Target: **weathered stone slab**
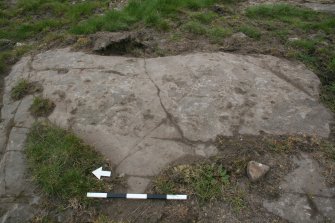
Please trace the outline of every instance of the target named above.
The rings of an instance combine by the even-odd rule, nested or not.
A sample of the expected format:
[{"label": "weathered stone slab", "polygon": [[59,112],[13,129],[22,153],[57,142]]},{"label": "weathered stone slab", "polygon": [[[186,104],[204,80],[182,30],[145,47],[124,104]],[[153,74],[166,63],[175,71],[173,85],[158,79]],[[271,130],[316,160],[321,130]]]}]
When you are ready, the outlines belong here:
[{"label": "weathered stone slab", "polygon": [[8,138],[8,134],[13,124],[11,120],[2,120],[0,124],[0,158],[1,158],[3,153],[5,152],[7,144]]},{"label": "weathered stone slab", "polygon": [[141,176],[152,176],[156,175],[173,160],[176,160],[182,157],[188,153],[192,153],[192,150],[181,143],[176,142],[172,141],[167,141],[155,139],[150,139],[148,138],[142,142],[136,147],[136,151],[124,159],[119,165],[116,172],[123,173],[128,175]]},{"label": "weathered stone slab", "polygon": [[[187,138],[194,140],[207,140],[218,134],[232,135],[235,131],[242,134],[256,134],[260,131],[275,134],[301,134],[306,133],[327,136],[329,132],[329,126],[321,124],[320,115],[330,120],[331,116],[317,100],[319,81],[314,74],[301,65],[295,65],[290,62],[269,56],[259,56],[255,57],[226,54],[194,54],[181,57],[179,56],[147,60],[147,68],[148,72],[161,91],[160,95],[167,110],[175,119]],[[301,126],[303,122],[307,126]]]},{"label": "weathered stone slab", "polygon": [[1,119],[3,119],[8,120],[13,118],[18,107],[20,103],[20,101],[15,101],[15,102],[8,104],[2,107],[1,112]]},{"label": "weathered stone slab", "polygon": [[286,176],[284,181],[280,185],[284,193],[277,201],[264,201],[263,206],[269,211],[291,222],[323,222],[330,219],[334,219],[335,213],[335,188],[327,188],[323,175],[320,175],[321,171],[316,161],[311,159],[306,155],[302,155],[302,157],[295,159],[295,163],[299,166],[293,172]]},{"label": "weathered stone slab", "polygon": [[[21,77],[22,70],[30,70],[29,80],[39,82],[44,88],[43,95],[55,102],[56,108],[49,118],[54,123],[65,128],[69,128],[102,153],[116,168],[117,172],[138,177],[147,177],[157,174],[170,163],[187,155],[210,157],[218,152],[212,147],[213,141],[218,134],[229,136],[236,134],[249,134],[256,135],[262,132],[270,134],[304,134],[328,137],[330,131],[329,124],[333,119],[331,113],[318,101],[320,79],[302,64],[270,56],[260,55],[248,56],[223,53],[203,53],[147,59],[91,55],[81,52],[72,52],[68,49],[60,49],[45,52],[35,56],[29,63],[20,62],[21,69],[14,69],[6,80],[6,85],[11,86]],[[18,110],[19,116],[15,117],[19,124],[26,121],[28,102],[22,102]]]},{"label": "weathered stone slab", "polygon": [[0,216],[0,223],[9,223],[28,222],[32,219],[35,213],[35,211],[33,207],[29,204],[25,203],[13,203],[8,209],[3,216]]},{"label": "weathered stone slab", "polygon": [[13,102],[13,101],[10,96],[10,93],[12,89],[17,83],[19,80],[24,79],[28,79],[30,74],[30,67],[31,59],[33,59],[29,56],[25,57],[22,57],[20,61],[13,66],[11,70],[11,75],[6,76],[5,79],[5,86],[3,94],[3,104],[9,104]]},{"label": "weathered stone slab", "polygon": [[22,100],[16,112],[14,120],[15,126],[20,127],[30,128],[34,122],[35,120],[33,116],[31,114],[29,110],[31,105],[32,105],[34,97],[31,95],[29,95],[22,99]]},{"label": "weathered stone slab", "polygon": [[25,176],[26,172],[26,161],[24,156],[21,152],[15,151],[7,151],[3,157],[0,164],[0,176],[2,179],[0,184],[0,188],[1,195],[8,195],[17,196],[23,192],[28,189],[27,186],[27,180]]},{"label": "weathered stone slab", "polygon": [[29,129],[23,128],[19,128],[15,127],[11,130],[7,144],[7,151],[23,151],[25,147],[25,143],[27,136],[28,132],[29,134]]},{"label": "weathered stone slab", "polygon": [[150,179],[139,177],[129,177],[127,181],[129,186],[128,191],[130,193],[144,193],[146,189],[150,182]]},{"label": "weathered stone slab", "polygon": [[5,195],[6,193],[6,188],[5,190],[6,185],[5,178],[5,172],[6,174],[5,170],[6,166],[5,168],[5,161],[6,160],[2,159],[0,161],[0,196]]}]

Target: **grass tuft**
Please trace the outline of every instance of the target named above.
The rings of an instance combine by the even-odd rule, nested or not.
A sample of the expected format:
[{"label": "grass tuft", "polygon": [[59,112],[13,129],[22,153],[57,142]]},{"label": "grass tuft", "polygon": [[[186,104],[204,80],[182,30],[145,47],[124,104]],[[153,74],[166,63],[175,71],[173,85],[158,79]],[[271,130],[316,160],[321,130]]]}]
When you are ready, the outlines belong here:
[{"label": "grass tuft", "polygon": [[[120,11],[113,10],[106,13],[105,15],[92,18],[80,23],[76,26],[72,28],[72,32],[76,34],[87,34],[96,32],[101,30],[112,31],[129,30],[136,23],[143,23],[147,26],[157,28],[160,30],[168,30],[169,26],[167,20],[176,18],[178,22],[178,15],[182,14],[182,10],[197,10],[211,6],[219,0],[172,0],[168,1],[164,0],[144,0],[140,1],[136,0],[130,0],[127,6]],[[214,13],[209,13],[196,16],[199,21],[205,23],[209,23],[214,17]]]},{"label": "grass tuft", "polygon": [[284,22],[293,22],[293,18],[299,18],[308,20],[312,20],[317,17],[318,13],[310,9],[300,7],[292,5],[280,3],[276,4],[262,4],[254,6],[249,7],[246,11],[246,15],[249,17],[254,18],[267,18],[278,19]]},{"label": "grass tuft", "polygon": [[217,14],[213,12],[199,12],[201,13],[197,13],[192,16],[192,18],[193,18],[204,24],[210,24],[217,16]]},{"label": "grass tuft", "polygon": [[14,100],[18,100],[22,99],[25,96],[32,93],[41,91],[42,90],[41,87],[34,83],[32,83],[24,79],[20,80],[19,80],[15,86],[11,89],[11,98]]},{"label": "grass tuft", "polygon": [[0,74],[3,73],[4,73],[9,70],[10,65],[12,65],[19,60],[20,57],[30,50],[31,47],[29,46],[24,46],[20,47],[15,47],[14,49],[10,50],[0,51]]},{"label": "grass tuft", "polygon": [[46,117],[50,115],[54,109],[55,108],[55,104],[53,102],[46,98],[39,97],[35,97],[31,106],[30,109],[31,114],[36,117]]},{"label": "grass tuft", "polygon": [[233,33],[232,32],[230,29],[226,29],[221,27],[214,27],[209,29],[207,35],[211,41],[211,42],[218,43],[222,43],[225,37],[229,36]]},{"label": "grass tuft", "polygon": [[223,190],[223,187],[229,183],[229,176],[224,168],[219,164],[206,164],[202,164],[186,165],[180,165],[169,169],[162,175],[158,177],[154,183],[154,189],[159,193],[180,193],[184,192],[188,193],[195,194],[199,201],[204,202],[219,198],[222,194]]},{"label": "grass tuft", "polygon": [[196,21],[190,21],[185,24],[184,24],[183,28],[184,30],[193,34],[202,35],[206,34],[207,31],[205,26],[200,23]]},{"label": "grass tuft", "polygon": [[91,173],[92,169],[104,164],[102,156],[95,151],[89,146],[85,144],[73,134],[48,123],[42,123],[40,122],[35,124],[28,135],[26,152],[30,169],[35,180],[45,194],[51,198],[65,202],[76,199],[84,203],[89,201],[85,197],[87,191],[103,191],[106,186],[103,182],[95,179]]},{"label": "grass tuft", "polygon": [[333,111],[335,111],[335,82],[334,82],[329,85],[327,85],[323,87],[322,88],[321,100]]},{"label": "grass tuft", "polygon": [[260,31],[256,28],[251,26],[242,26],[240,29],[241,33],[242,32],[249,37],[255,39],[259,40],[261,36],[261,35]]}]

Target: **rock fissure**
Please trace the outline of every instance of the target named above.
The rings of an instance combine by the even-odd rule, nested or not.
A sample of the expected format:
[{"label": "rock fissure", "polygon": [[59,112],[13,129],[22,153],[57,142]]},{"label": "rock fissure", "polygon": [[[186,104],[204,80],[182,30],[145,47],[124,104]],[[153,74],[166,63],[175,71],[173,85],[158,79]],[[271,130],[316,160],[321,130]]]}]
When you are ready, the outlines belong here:
[{"label": "rock fissure", "polygon": [[196,140],[191,140],[184,137],[185,138],[166,138],[156,137],[152,137],[150,138],[162,140],[171,141],[182,143],[189,146],[202,145],[208,146],[213,145],[215,144],[215,140],[211,139],[207,140],[208,141]]},{"label": "rock fissure", "polygon": [[9,121],[5,128],[6,130],[6,136],[4,144],[5,152],[6,150],[6,148],[7,146],[10,133],[13,127],[15,127],[15,121],[14,123],[15,114],[14,117],[10,119],[9,120]]},{"label": "rock fissure", "polygon": [[63,68],[49,68],[39,69],[33,68],[33,66],[32,65],[32,70],[38,72],[52,71],[56,71],[60,73],[66,73],[70,70],[96,70],[107,71],[111,71],[103,67],[79,67]]},{"label": "rock fissure", "polygon": [[[283,133],[292,134],[314,134],[327,137],[329,133],[328,123],[333,120],[325,108],[316,99],[318,78],[304,67],[284,62],[276,65],[275,62],[282,59],[266,56],[255,57],[222,53],[202,53],[155,58],[134,58],[94,56],[78,52],[72,52],[68,49],[60,49],[45,52],[30,58],[29,64],[26,57],[19,62],[6,79],[6,88],[4,98],[10,99],[10,88],[20,79],[28,75],[24,72],[30,71],[29,80],[42,84],[44,96],[55,102],[56,108],[48,118],[52,122],[64,128],[73,130],[89,144],[93,145],[113,163],[117,173],[123,173],[131,178],[127,180],[130,189],[135,192],[143,192],[152,178],[173,162],[188,156],[210,157],[216,155],[215,139],[217,135],[230,136],[237,134],[257,134],[261,131],[271,134]],[[14,115],[12,127],[26,128],[16,132],[18,138],[30,127],[34,119],[29,116],[29,107],[33,100],[32,96],[27,96],[19,103]],[[285,81],[264,65],[265,62],[272,66],[282,66],[277,70],[284,75],[290,74],[289,79],[304,87],[311,95],[306,94],[300,89]],[[24,158],[20,154],[12,153],[19,162]],[[6,111],[14,108],[13,102],[7,99],[9,107]],[[6,186],[14,181],[8,178]],[[22,148],[11,145],[12,150]],[[62,96],[54,92],[64,92]]]},{"label": "rock fissure", "polygon": [[4,155],[3,157],[4,166],[3,169],[3,175],[4,189],[4,193],[6,194],[7,187],[6,176],[6,160],[4,160]]},{"label": "rock fissure", "polygon": [[142,143],[147,137],[164,123],[164,120],[162,120],[159,124],[155,126],[155,127],[139,140],[139,142],[138,142],[130,149],[130,153],[123,158],[116,166],[116,167],[118,166],[125,160],[134,154],[142,150],[143,148],[144,147],[139,147],[137,150],[133,151],[136,147]]},{"label": "rock fissure", "polygon": [[24,151],[20,150],[10,149],[12,150],[6,150],[4,154],[12,152],[17,152],[21,153]]},{"label": "rock fissure", "polygon": [[[189,146],[194,146],[192,145],[199,144],[212,145],[213,143],[213,139],[210,139],[206,141],[197,140],[193,140],[186,138],[183,131],[181,128],[175,120],[176,119],[173,115],[173,114],[169,112],[162,101],[161,95],[161,90],[159,87],[152,78],[149,73],[147,69],[146,57],[145,59],[144,57],[144,68],[145,72],[149,79],[150,80],[157,90],[157,95],[159,99],[160,104],[165,114],[167,119],[173,126],[177,131],[180,136],[180,138],[169,138],[151,137],[151,138],[163,140],[169,140],[183,143]],[[182,97],[183,98],[187,97],[186,96],[186,95]]]},{"label": "rock fissure", "polygon": [[9,139],[10,134],[12,130],[15,125],[15,121],[14,123],[16,113],[18,109],[22,102],[22,100],[20,100],[20,101],[15,109],[13,113],[14,113],[13,117],[9,119],[8,123],[5,127],[6,137],[5,136],[5,141],[3,145],[4,147],[4,151],[1,158],[2,159],[4,163],[3,171],[4,189],[5,194],[7,189],[6,174],[6,165],[5,154],[8,152],[7,147]]},{"label": "rock fissure", "polygon": [[278,60],[275,65],[276,66],[271,66],[265,63],[265,68],[268,69],[275,75],[279,78],[292,86],[298,90],[299,90],[307,95],[312,98],[313,98],[313,94],[312,96],[310,92],[309,92],[303,87],[300,84],[293,81],[288,77],[282,73],[280,71],[280,63]]},{"label": "rock fissure", "polygon": [[310,209],[309,211],[311,216],[309,217],[312,219],[316,219],[314,218],[318,215],[322,215],[320,216],[324,217],[322,213],[319,210],[316,203],[313,200],[310,195],[306,193],[306,195],[305,195],[307,200],[308,206],[309,204]]},{"label": "rock fissure", "polygon": [[320,194],[310,193],[306,193],[290,191],[283,191],[284,195],[285,193],[290,194],[292,194],[304,196],[308,196],[309,198],[311,197],[315,197],[329,199],[335,199],[335,195],[331,196],[328,196]]},{"label": "rock fissure", "polygon": [[149,79],[155,87],[157,90],[157,95],[159,99],[160,104],[162,108],[165,113],[166,117],[178,132],[182,139],[183,137],[184,139],[184,134],[182,130],[178,124],[177,124],[173,115],[167,110],[162,101],[160,93],[161,93],[161,89],[159,87],[152,78],[149,73],[147,69],[147,65],[146,58],[144,58],[144,67],[145,73]]}]

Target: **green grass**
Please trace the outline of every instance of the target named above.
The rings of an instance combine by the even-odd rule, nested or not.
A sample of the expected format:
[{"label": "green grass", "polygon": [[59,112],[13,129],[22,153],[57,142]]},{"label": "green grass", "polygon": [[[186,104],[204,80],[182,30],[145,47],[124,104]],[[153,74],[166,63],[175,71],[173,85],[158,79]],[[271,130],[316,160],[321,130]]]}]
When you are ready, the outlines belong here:
[{"label": "green grass", "polygon": [[198,12],[200,13],[196,13],[191,17],[193,18],[204,24],[209,24],[213,21],[215,21],[213,20],[219,16],[216,13],[212,12]]},{"label": "green grass", "polygon": [[[189,22],[186,27],[187,32],[209,38],[212,42],[217,42],[226,35],[225,31],[219,27],[212,27],[211,25],[219,16],[209,10],[210,6],[221,1],[217,0],[130,0],[128,4],[121,10],[113,10],[109,9],[110,0],[100,0],[96,1],[90,0],[76,2],[74,5],[71,1],[55,0],[19,0],[17,4],[11,7],[4,3],[0,11],[0,39],[9,39],[14,42],[35,41],[42,45],[47,45],[54,42],[52,37],[57,34],[60,38],[61,43],[66,42],[65,40],[61,41],[64,36],[69,36],[75,34],[90,34],[99,31],[113,31],[132,30],[143,27],[147,27],[166,32],[172,29],[178,29],[186,23]],[[4,53],[0,52],[0,73],[8,72],[8,68],[11,64],[7,58],[10,58],[9,53]]]},{"label": "green grass", "polygon": [[[72,32],[76,34],[85,34],[92,33],[103,30],[108,31],[128,30],[136,23],[144,23],[146,26],[166,30],[168,26],[168,20],[174,20],[178,22],[180,13],[182,15],[184,10],[198,10],[210,6],[219,1],[215,0],[172,0],[168,1],[164,0],[130,0],[128,5],[123,10],[119,11],[113,10],[108,12],[103,16],[97,16],[84,21],[73,28]],[[200,21],[205,22],[211,20],[211,16],[203,15],[197,17]]]},{"label": "green grass", "polygon": [[31,106],[30,109],[31,114],[36,117],[46,117],[51,114],[55,107],[55,105],[53,102],[46,98],[43,98],[38,96],[36,97],[35,97]]},{"label": "green grass", "polygon": [[99,9],[102,11],[106,10],[108,5],[108,1],[101,0],[99,1],[88,1],[72,4],[71,1],[47,0],[44,1],[40,0],[20,0],[16,7],[7,8],[3,10],[0,10],[0,24],[5,24],[0,31],[0,38],[8,38],[16,41],[20,41],[37,36],[42,34],[46,34],[53,31],[75,26],[78,22],[95,14],[95,11]]},{"label": "green grass", "polygon": [[23,55],[31,49],[31,46],[23,46],[21,47],[16,47],[13,49],[9,49],[2,51],[0,51],[0,74],[2,74],[9,70],[10,66],[17,62],[20,58]]},{"label": "green grass", "polygon": [[31,85],[30,84],[27,80],[21,80],[12,88],[11,93],[11,98],[15,100],[18,100],[22,98],[28,94]]},{"label": "green grass", "polygon": [[184,192],[194,194],[198,198],[200,202],[207,202],[213,199],[221,198],[224,186],[229,184],[229,176],[225,170],[222,165],[216,164],[210,164],[202,163],[204,164],[184,165],[180,165],[169,169],[155,180],[154,188],[157,193],[182,193]]},{"label": "green grass", "polygon": [[[35,42],[48,44],[47,40],[40,41],[52,33],[62,34],[60,33],[67,33],[69,28],[77,25],[79,21],[86,19],[95,15],[96,11],[105,11],[108,7],[108,0],[89,1],[79,2],[73,5],[71,1],[55,0],[18,0],[18,4],[10,6],[4,2],[1,4],[0,11],[0,39],[10,39],[14,44],[17,42]],[[11,65],[13,64],[25,53],[36,47],[28,44],[21,47],[13,47],[4,51],[0,51],[0,74],[4,74],[8,72]]]},{"label": "green grass", "polygon": [[321,143],[320,144],[321,150],[325,153],[328,158],[335,162],[335,144],[330,142],[325,141]]},{"label": "green grass", "polygon": [[[335,93],[331,90],[335,80],[335,45],[331,43],[335,42],[335,17],[329,14],[316,12],[310,9],[305,8],[292,5],[279,3],[280,4],[261,4],[250,7],[246,9],[246,15],[252,24],[264,30],[265,35],[270,35],[277,39],[285,45],[287,52],[287,56],[291,58],[293,57],[299,60],[305,64],[317,74],[321,80],[322,84],[322,93],[321,98],[330,108],[335,113]],[[290,36],[298,36],[302,39],[291,42],[287,40]],[[247,35],[248,30],[244,31]]]},{"label": "green grass", "polygon": [[183,25],[183,29],[188,32],[194,34],[199,35],[203,35],[207,33],[207,27],[203,25],[199,22],[195,21],[191,21],[187,22],[187,23]]},{"label": "green grass", "polygon": [[249,7],[246,11],[246,15],[249,16],[247,17],[265,19],[263,18],[282,20],[280,21],[287,22],[293,22],[295,18],[297,18],[307,20],[312,20],[316,18],[318,14],[317,12],[312,11],[312,10],[300,7],[287,4],[279,3],[277,4],[260,4],[255,6]]},{"label": "green grass", "polygon": [[[181,37],[176,37],[170,41],[184,41],[188,38],[198,37],[216,44],[223,44],[225,39],[231,35],[231,30],[240,31],[260,43],[264,40],[271,44],[269,37],[273,40],[273,52],[278,52],[276,48],[286,47],[286,51],[280,56],[285,56],[291,59],[295,58],[303,62],[317,74],[320,78],[324,89],[322,97],[323,101],[332,108],[335,108],[333,94],[329,89],[335,81],[335,47],[334,43],[335,29],[335,17],[324,13],[320,13],[306,8],[283,3],[273,4],[260,4],[248,7],[245,13],[241,12],[237,6],[239,1],[225,0],[132,0],[120,11],[108,9],[109,0],[94,0],[78,1],[73,5],[71,1],[57,0],[19,0],[17,6],[9,7],[3,2],[0,11],[0,38],[9,39],[13,42],[34,42],[45,46],[51,43],[58,45],[68,42],[66,38],[76,34],[89,34],[101,31],[139,30],[151,28],[158,33],[163,32],[175,32],[180,33]],[[0,73],[7,73],[10,67],[23,53],[30,49],[22,50],[17,47],[0,52]],[[229,16],[222,16],[212,11],[212,6],[219,3]],[[302,40],[291,42],[287,41],[292,36],[298,36]],[[168,53],[169,50],[158,47],[156,48]],[[78,48],[83,42],[78,40]],[[82,44],[85,48],[88,44]],[[82,41],[86,37],[81,37]]]},{"label": "green grass", "polygon": [[220,196],[222,192],[222,185],[227,184],[228,184],[229,177],[227,173],[223,168],[221,165],[217,166],[213,164],[209,165],[208,163],[208,165],[204,165],[197,169],[191,181],[196,195],[203,201],[208,201],[214,198],[216,198]]},{"label": "green grass", "polygon": [[[162,193],[166,194],[173,193],[185,193],[189,195],[194,195],[201,204],[215,200],[219,200],[227,202],[231,206],[234,211],[239,212],[247,207],[247,202],[245,199],[245,192],[238,188],[234,179],[230,180],[230,176],[220,162],[208,163],[200,163],[188,165],[180,165],[169,168],[162,173],[154,180],[153,185],[154,193]],[[245,164],[242,168],[245,169]]]},{"label": "green grass", "polygon": [[310,52],[314,52],[316,48],[317,41],[313,40],[307,40],[301,39],[303,40],[297,40],[290,42],[290,45],[298,49],[306,50],[306,51]]},{"label": "green grass", "polygon": [[305,8],[291,5],[287,4],[277,3],[279,4],[262,4],[254,6],[247,8],[246,13],[247,17],[253,19],[262,20],[279,21],[291,26],[300,28],[305,31],[321,30],[327,33],[335,33],[335,19],[333,16],[320,13],[314,11],[310,9]]},{"label": "green grass", "polygon": [[96,152],[89,146],[85,144],[73,134],[50,124],[44,123],[36,123],[31,130],[28,136],[26,150],[29,166],[32,174],[35,181],[40,187],[45,194],[56,201],[67,202],[72,199],[76,199],[83,203],[87,202],[86,195],[87,191],[103,191],[106,186],[103,182],[95,179],[91,172],[91,170],[104,164],[102,156]]},{"label": "green grass", "polygon": [[332,82],[332,83],[323,87],[322,88],[321,100],[326,104],[327,104],[329,108],[333,111],[335,111],[335,82]]},{"label": "green grass", "polygon": [[230,204],[230,205],[236,213],[240,213],[241,211],[247,207],[247,203],[245,199],[245,192],[240,189],[236,188],[238,187],[234,187],[230,189],[232,190],[227,191],[229,192],[229,196],[227,193],[225,197],[224,195],[223,201],[224,200]]},{"label": "green grass", "polygon": [[233,33],[232,32],[230,29],[219,27],[212,27],[214,28],[210,28],[207,32],[207,35],[211,41],[211,42],[216,43],[222,43],[225,37],[229,36]]},{"label": "green grass", "polygon": [[23,98],[25,96],[32,93],[37,92],[41,90],[41,88],[33,83],[30,82],[24,79],[22,79],[17,82],[17,83],[11,90],[11,98],[14,100],[19,100]]},{"label": "green grass", "polygon": [[242,32],[249,37],[255,39],[259,40],[261,36],[261,32],[256,28],[251,26],[243,26],[238,30]]}]

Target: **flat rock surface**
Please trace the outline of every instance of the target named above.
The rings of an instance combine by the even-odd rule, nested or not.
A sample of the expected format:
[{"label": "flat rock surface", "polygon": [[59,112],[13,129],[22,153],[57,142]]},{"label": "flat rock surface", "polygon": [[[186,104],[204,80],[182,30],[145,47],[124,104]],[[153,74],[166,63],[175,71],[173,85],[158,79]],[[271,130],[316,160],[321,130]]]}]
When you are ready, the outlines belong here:
[{"label": "flat rock surface", "polygon": [[264,201],[263,206],[269,211],[291,222],[334,222],[335,216],[335,188],[328,188],[326,185],[325,180],[321,173],[320,167],[316,161],[311,159],[303,153],[302,156],[294,158],[294,162],[298,167],[291,173],[286,176],[280,186],[284,192],[279,199],[275,201]]},{"label": "flat rock surface", "polygon": [[[34,120],[30,115],[29,108],[33,100],[33,96],[27,96],[21,100],[13,102],[8,99],[1,111],[0,136],[0,219],[0,223],[5,223],[28,222],[33,217],[35,212],[34,205],[38,202],[39,198],[34,192],[35,187],[31,181],[31,178],[28,174],[26,156],[24,151],[27,135]],[[9,99],[9,95],[5,95]]]},{"label": "flat rock surface", "polygon": [[[172,162],[188,156],[198,156],[209,157],[217,153],[213,143],[218,134],[229,136],[236,134],[250,134],[255,135],[265,132],[271,134],[305,134],[326,137],[330,134],[329,124],[332,120],[332,115],[319,101],[319,78],[302,64],[270,56],[261,55],[247,56],[224,53],[201,53],[148,59],[91,55],[80,52],[72,52],[68,49],[60,49],[42,53],[32,57],[26,57],[13,67],[11,74],[6,78],[6,85],[4,94],[5,114],[10,117],[17,106],[9,99],[10,90],[20,78],[25,78],[39,82],[44,88],[43,94],[55,102],[56,108],[49,118],[54,123],[65,128],[70,128],[83,139],[103,154],[114,166],[117,174],[124,173],[128,178],[130,189],[144,191],[151,178]],[[33,98],[27,97],[21,101],[14,119],[19,127],[28,127],[32,122],[32,118],[25,111]]]}]

